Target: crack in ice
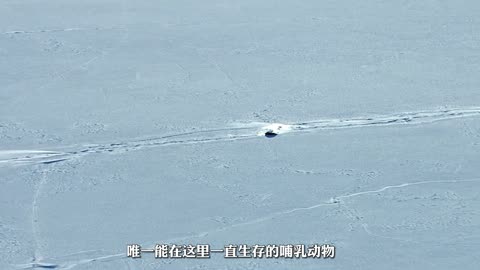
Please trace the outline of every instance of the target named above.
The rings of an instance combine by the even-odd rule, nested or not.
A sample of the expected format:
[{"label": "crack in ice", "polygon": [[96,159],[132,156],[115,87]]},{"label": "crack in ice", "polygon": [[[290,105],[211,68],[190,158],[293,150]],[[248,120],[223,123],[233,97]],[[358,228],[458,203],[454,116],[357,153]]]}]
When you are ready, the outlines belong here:
[{"label": "crack in ice", "polygon": [[330,200],[330,202],[335,203],[339,202],[342,199],[350,198],[363,195],[383,192],[389,189],[393,189],[406,187],[408,186],[419,185],[435,183],[449,183],[470,182],[475,182],[480,181],[480,178],[473,178],[475,179],[453,180],[436,180],[428,181],[410,182],[397,185],[386,186],[379,189],[365,191],[334,197]]},{"label": "crack in ice", "polygon": [[[476,182],[480,182],[480,178],[474,178],[470,179],[448,180],[436,180],[411,182],[395,185],[386,186],[378,189],[365,191],[344,195],[334,197],[328,201],[304,207],[298,207],[277,212],[247,221],[220,227],[213,230],[205,231],[180,237],[159,241],[163,243],[174,243],[174,242],[206,237],[207,235],[224,231],[234,228],[256,224],[301,211],[309,211],[324,206],[337,206],[340,201],[339,199],[343,199],[375,193],[380,193],[390,189],[401,188],[418,185],[431,184],[438,184],[442,183],[446,184],[451,183]],[[44,263],[47,265],[54,265],[60,269],[72,269],[78,266],[94,262],[115,260],[116,259],[125,259],[127,258],[124,253],[119,253],[74,261],[70,261],[57,264],[49,263]],[[365,232],[370,235],[394,240],[411,242],[411,240],[402,239],[378,235],[371,232],[368,228],[368,224],[362,223],[361,225]],[[40,264],[42,262],[37,262],[28,264],[16,265],[23,267],[26,265]]]}]

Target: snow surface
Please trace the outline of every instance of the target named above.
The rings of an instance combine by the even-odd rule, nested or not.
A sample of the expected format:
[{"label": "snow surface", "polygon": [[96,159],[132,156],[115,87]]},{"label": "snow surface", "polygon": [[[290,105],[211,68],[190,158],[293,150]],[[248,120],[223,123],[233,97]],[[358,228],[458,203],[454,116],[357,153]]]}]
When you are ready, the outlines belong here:
[{"label": "snow surface", "polygon": [[[327,1],[220,1],[137,1],[5,0],[0,3],[0,269],[444,269],[477,269],[480,261],[480,5],[479,1],[357,1],[349,0]],[[137,261],[126,257],[126,245],[132,242],[151,249],[155,243],[208,244],[217,249],[229,244],[335,244],[336,259],[224,259],[221,254],[213,254],[211,259],[156,260],[147,255]],[[270,130],[278,134],[274,139],[262,136]]]}]

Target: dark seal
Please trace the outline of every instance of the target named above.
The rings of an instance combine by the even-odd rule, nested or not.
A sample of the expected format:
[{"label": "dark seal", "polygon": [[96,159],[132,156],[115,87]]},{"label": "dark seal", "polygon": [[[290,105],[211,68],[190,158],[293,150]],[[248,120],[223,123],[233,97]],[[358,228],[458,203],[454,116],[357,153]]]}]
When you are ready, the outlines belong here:
[{"label": "dark seal", "polygon": [[270,138],[272,138],[278,135],[278,134],[272,131],[268,131],[264,133],[265,137]]}]

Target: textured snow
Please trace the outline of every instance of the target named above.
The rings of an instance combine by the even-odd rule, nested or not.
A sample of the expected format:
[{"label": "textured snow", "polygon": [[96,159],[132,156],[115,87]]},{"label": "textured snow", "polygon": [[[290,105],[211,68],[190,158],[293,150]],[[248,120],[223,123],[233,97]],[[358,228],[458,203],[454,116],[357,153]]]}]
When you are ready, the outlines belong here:
[{"label": "textured snow", "polygon": [[[435,269],[477,269],[480,264],[480,93],[480,4],[476,1],[289,1],[213,1],[91,1],[18,1],[4,0],[0,5],[0,269]],[[336,259],[224,259],[219,253],[206,260],[156,260],[147,254],[141,259],[126,258],[126,245],[132,242],[151,249],[155,243],[208,244],[217,249],[229,244],[334,244],[337,250]],[[265,138],[266,131],[278,134],[273,138]]]}]

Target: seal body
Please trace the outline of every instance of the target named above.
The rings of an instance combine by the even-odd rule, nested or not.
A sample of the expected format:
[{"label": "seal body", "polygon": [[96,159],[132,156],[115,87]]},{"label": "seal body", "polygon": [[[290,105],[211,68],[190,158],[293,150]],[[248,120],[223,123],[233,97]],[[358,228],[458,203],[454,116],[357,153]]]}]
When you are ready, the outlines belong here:
[{"label": "seal body", "polygon": [[264,136],[268,138],[272,138],[278,135],[277,133],[271,130],[265,132]]},{"label": "seal body", "polygon": [[292,130],[292,127],[289,125],[277,123],[272,123],[274,124],[269,124],[261,128],[257,134],[259,136],[264,136],[268,138],[272,138],[280,134],[286,133]]}]

